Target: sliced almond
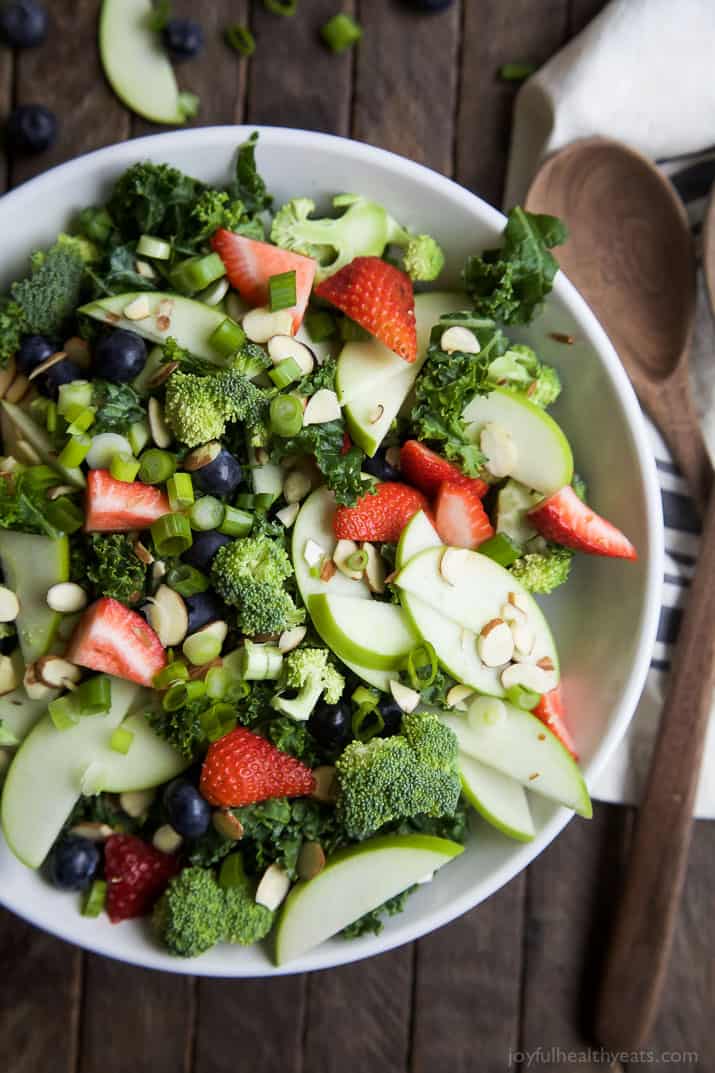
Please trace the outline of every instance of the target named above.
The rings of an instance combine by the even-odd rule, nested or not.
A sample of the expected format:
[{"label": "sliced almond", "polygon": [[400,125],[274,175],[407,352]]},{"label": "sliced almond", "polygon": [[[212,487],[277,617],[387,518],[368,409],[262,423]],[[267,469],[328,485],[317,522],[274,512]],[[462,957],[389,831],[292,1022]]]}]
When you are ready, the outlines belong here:
[{"label": "sliced almond", "polygon": [[321,388],[310,398],[306,406],[303,417],[303,426],[322,424],[339,419],[341,415],[341,410],[337,395],[334,391],[326,388]]},{"label": "sliced almond", "polygon": [[36,664],[29,664],[25,670],[23,678],[23,686],[29,698],[33,700],[49,700],[52,696],[56,695],[56,690],[49,686],[40,679],[36,672]]},{"label": "sliced almond", "polygon": [[533,652],[535,641],[535,634],[528,622],[522,621],[510,622],[510,627],[514,643],[514,654],[523,657],[527,657]]},{"label": "sliced almond", "polygon": [[399,469],[400,467],[401,448],[397,446],[388,447],[385,453],[385,458],[388,464],[395,469]]},{"label": "sliced almond", "polygon": [[[0,696],[3,696],[18,688],[22,680],[23,671],[21,659],[15,658],[14,655],[0,655]],[[0,720],[0,728],[3,726]]]},{"label": "sliced almond", "polygon": [[55,655],[47,655],[36,661],[35,666],[36,677],[47,686],[54,688],[69,688],[80,681],[82,676],[82,668],[67,660]]},{"label": "sliced almond", "polygon": [[283,484],[283,496],[288,504],[299,503],[311,491],[311,481],[309,476],[301,469],[295,469],[288,474]]},{"label": "sliced almond", "polygon": [[304,561],[311,567],[316,567],[322,563],[326,556],[326,550],[315,541],[309,538],[306,542],[304,547],[303,554]]},{"label": "sliced almond", "polygon": [[364,570],[359,570],[351,569],[347,564],[347,560],[353,555],[359,552],[358,544],[352,540],[344,539],[340,539],[337,543],[333,553],[332,560],[339,571],[345,576],[351,579],[358,581],[362,579]]},{"label": "sliced almond", "polygon": [[282,654],[286,654],[298,647],[305,637],[307,633],[307,626],[298,626],[283,632],[278,639],[278,649]]},{"label": "sliced almond", "polygon": [[157,590],[154,596],[147,600],[147,617],[150,625],[156,633],[164,647],[174,646],[183,642],[188,630],[188,614],[185,602],[177,592],[162,583]]},{"label": "sliced almond", "polygon": [[152,588],[155,593],[159,586],[163,577],[167,574],[167,569],[166,565],[162,560],[157,560],[152,564],[151,575],[151,582]]},{"label": "sliced almond", "polygon": [[389,684],[391,693],[395,701],[404,713],[410,713],[415,710],[420,701],[420,694],[413,689],[404,685],[397,680],[391,680]]},{"label": "sliced almond", "polygon": [[479,353],[481,349],[480,344],[474,333],[464,326],[454,326],[449,328],[442,333],[440,344],[441,349],[446,353],[452,353],[457,352],[474,354]]},{"label": "sliced almond", "polygon": [[134,299],[125,306],[123,310],[123,314],[126,319],[133,321],[143,320],[149,317],[151,312],[149,301],[145,294]]},{"label": "sliced almond", "polygon": [[468,706],[466,702],[474,694],[474,690],[470,687],[462,684],[457,684],[448,691],[446,699],[449,707],[462,711],[466,711]]},{"label": "sliced almond", "polygon": [[329,582],[335,574],[337,569],[335,563],[330,559],[326,559],[322,565],[319,576],[321,581],[325,582]]},{"label": "sliced almond", "polygon": [[168,332],[171,326],[171,318],[166,315],[158,314],[155,319],[157,330],[163,333]]},{"label": "sliced almond", "polygon": [[11,403],[18,403],[24,398],[30,386],[29,378],[23,374],[17,374],[13,381],[5,393],[5,399]]},{"label": "sliced almond", "polygon": [[155,797],[155,790],[151,789],[146,790],[126,791],[120,794],[119,799],[120,808],[128,815],[132,818],[137,819],[145,815],[148,811]]},{"label": "sliced almond", "polygon": [[150,430],[152,438],[157,447],[164,449],[168,448],[172,441],[172,434],[165,420],[162,405],[156,397],[150,397],[148,405],[148,417]]},{"label": "sliced almond", "polygon": [[63,614],[72,614],[82,610],[88,604],[88,596],[84,589],[79,585],[73,582],[62,582],[50,587],[46,597],[48,606],[53,610]]},{"label": "sliced almond", "polygon": [[79,837],[84,838],[94,843],[100,843],[104,842],[115,833],[112,827],[104,823],[87,821],[83,821],[70,828],[70,834]]},{"label": "sliced almond", "polygon": [[175,361],[163,363],[156,371],[146,382],[146,388],[151,391],[160,387],[179,367],[179,363]]},{"label": "sliced almond", "polygon": [[84,369],[89,369],[91,362],[91,353],[88,341],[79,336],[73,336],[66,340],[63,346],[63,349],[69,358],[79,366]]},{"label": "sliced almond", "polygon": [[276,512],[275,516],[286,529],[290,529],[295,522],[300,509],[300,503],[294,502],[287,505]]},{"label": "sliced almond", "polygon": [[504,721],[507,715],[504,703],[496,697],[479,696],[472,701],[468,708],[468,722],[477,728],[484,724],[491,726],[495,726]]},{"label": "sliced almond", "polygon": [[11,476],[17,472],[21,468],[21,464],[11,455],[0,457],[0,476],[5,477]]},{"label": "sliced almond", "polygon": [[212,824],[215,830],[223,837],[228,840],[234,841],[238,841],[244,836],[244,827],[238,818],[229,809],[219,809],[214,812],[212,816]]},{"label": "sliced almond", "polygon": [[492,668],[502,666],[511,660],[514,650],[514,642],[509,625],[500,618],[495,618],[486,623],[482,629],[477,639],[477,651],[480,658],[485,665]]},{"label": "sliced almond", "polygon": [[29,375],[28,379],[33,380],[45,373],[50,368],[66,359],[67,355],[63,349],[54,353],[42,362],[35,366]]},{"label": "sliced almond", "polygon": [[261,344],[265,344],[275,336],[282,335],[290,336],[292,332],[293,314],[288,310],[273,312],[267,307],[256,307],[244,315],[242,323],[243,330],[250,341]]},{"label": "sliced almond", "polygon": [[361,546],[363,550],[367,553],[367,561],[364,574],[371,592],[378,594],[384,593],[386,585],[386,568],[384,560],[374,545],[368,542],[363,542]]},{"label": "sliced almond", "polygon": [[555,669],[553,661],[550,657],[543,657],[537,660],[535,665],[541,669],[547,672],[551,672]]},{"label": "sliced almond", "polygon": [[500,678],[503,688],[508,689],[514,686],[520,686],[527,690],[540,694],[546,693],[556,687],[556,677],[553,672],[531,663],[514,663],[505,668],[502,672]]},{"label": "sliced almond", "polygon": [[503,478],[512,473],[518,459],[518,453],[511,433],[505,427],[493,422],[488,422],[483,428],[480,435],[480,447],[486,458],[486,468],[496,478]]},{"label": "sliced almond", "polygon": [[134,542],[133,549],[135,554],[140,561],[145,565],[150,565],[155,562],[152,554],[141,541],[137,540]]},{"label": "sliced almond", "polygon": [[156,273],[150,263],[141,259],[137,259],[135,263],[135,267],[137,274],[147,279],[156,279]]},{"label": "sliced almond", "polygon": [[154,847],[161,852],[167,854],[173,854],[177,852],[183,844],[183,838],[170,824],[164,824],[157,829],[152,839],[152,843]]},{"label": "sliced almond", "polygon": [[470,554],[468,550],[459,548],[447,547],[443,552],[440,558],[440,574],[447,583],[452,586],[457,586],[463,580],[465,573],[467,559]]},{"label": "sliced almond", "polygon": [[302,844],[298,857],[296,866],[298,875],[303,881],[308,881],[314,878],[325,868],[326,858],[325,853],[320,843],[307,841]]},{"label": "sliced almond", "polygon": [[290,890],[291,883],[287,872],[278,863],[272,863],[262,877],[257,888],[255,898],[256,903],[263,906],[274,912],[282,903]]},{"label": "sliced almond", "polygon": [[57,485],[48,489],[47,494],[47,498],[53,501],[59,498],[68,495],[75,494],[79,491],[76,487],[68,485]]},{"label": "sliced almond", "polygon": [[285,360],[291,358],[296,362],[303,375],[308,375],[313,371],[315,364],[315,356],[310,347],[289,335],[277,334],[267,340],[267,351],[275,366]]},{"label": "sliced almond", "polygon": [[168,332],[171,326],[171,318],[174,308],[174,299],[162,299],[159,303],[156,312],[155,321],[157,329],[163,333]]},{"label": "sliced almond", "polygon": [[314,799],[322,803],[329,804],[334,804],[337,799],[338,793],[338,788],[335,767],[330,765],[321,765],[313,769],[312,773],[315,781],[315,786],[310,796]]},{"label": "sliced almond", "polygon": [[530,611],[530,605],[528,600],[522,593],[514,592],[509,592],[508,599],[509,604],[521,611],[524,615],[528,615]]},{"label": "sliced almond", "polygon": [[511,624],[521,624],[527,622],[527,615],[519,608],[508,602],[507,604],[503,605],[500,611],[500,616],[506,621]]},{"label": "sliced almond", "polygon": [[20,611],[20,607],[18,599],[14,591],[3,585],[0,585],[0,623],[9,623],[15,621]]}]

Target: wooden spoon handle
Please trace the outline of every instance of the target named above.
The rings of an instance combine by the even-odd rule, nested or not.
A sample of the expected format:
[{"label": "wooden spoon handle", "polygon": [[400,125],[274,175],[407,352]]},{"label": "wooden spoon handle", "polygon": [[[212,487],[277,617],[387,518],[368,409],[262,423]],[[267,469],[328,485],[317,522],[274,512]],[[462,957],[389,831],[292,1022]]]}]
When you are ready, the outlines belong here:
[{"label": "wooden spoon handle", "polygon": [[601,1043],[610,1050],[636,1050],[644,1044],[656,1013],[665,975],[679,901],[685,876],[695,796],[715,677],[715,604],[712,588],[715,577],[715,495],[707,508],[698,563],[682,624],[670,685],[645,793],[640,809],[623,893],[610,943],[597,1015],[597,1031]]},{"label": "wooden spoon handle", "polygon": [[661,385],[650,384],[642,385],[639,378],[635,385],[640,399],[660,430],[670,449],[674,459],[687,482],[701,517],[705,514],[713,482],[713,468],[693,403],[688,378],[687,368],[682,368]]}]

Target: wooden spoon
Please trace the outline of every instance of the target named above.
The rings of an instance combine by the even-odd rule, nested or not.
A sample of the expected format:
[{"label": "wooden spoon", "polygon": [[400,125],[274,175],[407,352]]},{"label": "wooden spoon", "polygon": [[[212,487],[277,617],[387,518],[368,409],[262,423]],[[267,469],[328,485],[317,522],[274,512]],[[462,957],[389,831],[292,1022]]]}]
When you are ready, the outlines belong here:
[{"label": "wooden spoon", "polygon": [[[646,158],[616,142],[595,138],[572,144],[546,161],[535,178],[525,204],[532,211],[553,213],[566,219],[572,237],[559,252],[560,264],[599,317],[623,361],[640,401],[658,423],[697,500],[704,508],[712,482],[712,469],[690,394],[687,361],[694,315],[696,265],[684,208],[669,184]],[[686,869],[694,804],[715,676],[715,601],[710,590],[715,576],[715,499],[713,495],[706,509],[700,555],[683,621],[654,754],[633,840],[623,892],[609,946],[596,1021],[597,1037],[611,1051],[632,1051],[643,1046],[657,1013]]]}]

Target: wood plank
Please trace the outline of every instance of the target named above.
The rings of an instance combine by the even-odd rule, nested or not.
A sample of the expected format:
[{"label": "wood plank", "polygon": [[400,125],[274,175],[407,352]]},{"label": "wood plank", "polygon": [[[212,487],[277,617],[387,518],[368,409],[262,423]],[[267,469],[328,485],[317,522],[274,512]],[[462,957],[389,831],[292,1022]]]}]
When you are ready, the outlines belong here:
[{"label": "wood plank", "polygon": [[503,63],[524,61],[541,64],[563,44],[567,31],[568,0],[510,0],[509,4],[495,0],[489,3],[465,4],[462,50],[463,62],[457,125],[457,171],[461,182],[492,203],[499,205],[502,197],[510,135],[512,105],[519,85],[500,80],[498,72]]},{"label": "wood plank", "polygon": [[[452,172],[454,131],[459,55],[459,4],[442,13],[429,15],[416,13],[400,0],[384,0],[380,3],[363,4],[360,9],[360,21],[364,28],[364,37],[356,52],[356,79],[353,126],[353,136],[360,140],[394,151],[448,174]],[[484,4],[473,5],[481,11]]]},{"label": "wood plank", "polygon": [[16,184],[70,158],[126,138],[129,132],[129,115],[111,91],[102,74],[97,47],[97,19],[100,0],[73,0],[72,3],[55,4],[50,7],[51,30],[45,43],[37,48],[18,53],[16,78],[16,103],[44,103],[55,111],[60,121],[58,141],[47,152],[34,156],[13,159],[11,163],[11,180]]},{"label": "wood plank", "polygon": [[[89,955],[86,961],[81,1029],[81,1050],[77,1073],[181,1073],[191,1073],[194,1041],[195,1005],[195,983],[193,978],[138,969],[110,959]],[[45,1069],[38,1064],[37,1073]]]},{"label": "wood plank", "polygon": [[354,59],[352,51],[338,56],[331,53],[320,40],[319,29],[338,9],[352,15],[354,11],[353,0],[336,5],[334,0],[311,0],[310,4],[302,4],[297,17],[281,17],[266,11],[261,3],[254,5],[253,21],[257,50],[251,67],[248,94],[248,110],[251,123],[285,126],[343,134],[347,133],[349,122],[352,73]]},{"label": "wood plank", "polygon": [[4,910],[0,910],[0,1014],[2,1022],[2,1068],[5,1073],[74,1073],[76,1066],[78,1025],[82,971],[82,952],[35,928]]}]

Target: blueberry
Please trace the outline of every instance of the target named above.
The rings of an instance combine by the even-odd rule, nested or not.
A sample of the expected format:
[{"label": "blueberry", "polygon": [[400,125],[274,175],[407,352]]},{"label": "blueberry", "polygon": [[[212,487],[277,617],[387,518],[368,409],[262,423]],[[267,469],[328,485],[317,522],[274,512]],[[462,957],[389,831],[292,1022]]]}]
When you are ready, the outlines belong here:
[{"label": "blueberry", "polygon": [[211,563],[214,556],[219,548],[230,542],[230,538],[214,530],[208,531],[197,531],[193,533],[193,545],[182,555],[182,560],[192,566],[206,574],[210,573]]},{"label": "blueberry", "polygon": [[48,20],[46,10],[35,0],[10,0],[0,10],[0,33],[6,44],[16,48],[28,48],[36,46],[42,43],[46,36],[48,27]]},{"label": "blueberry", "polygon": [[200,52],[204,43],[204,37],[201,25],[189,19],[174,18],[168,22],[163,32],[165,47],[175,61],[179,61],[192,58]]},{"label": "blueberry", "polygon": [[84,373],[82,369],[69,359],[65,359],[49,367],[45,373],[37,377],[37,385],[40,392],[44,395],[56,399],[61,385],[79,379],[84,379]]},{"label": "blueberry", "polygon": [[49,877],[53,885],[63,890],[83,890],[88,888],[98,868],[100,856],[97,846],[86,838],[68,835],[63,837],[56,843],[49,860]]},{"label": "blueberry", "polygon": [[384,722],[384,726],[380,734],[381,737],[387,737],[399,733],[403,715],[403,711],[392,697],[385,694],[378,703],[378,707]]},{"label": "blueberry", "polygon": [[6,126],[6,138],[11,148],[20,153],[26,153],[30,154],[42,152],[51,146],[57,136],[58,124],[57,119],[53,112],[41,105],[25,105],[17,108],[10,114]]},{"label": "blueberry", "polygon": [[185,467],[191,471],[194,483],[201,491],[211,495],[223,496],[232,494],[242,482],[243,476],[241,466],[235,457],[216,440],[191,451],[185,461]]},{"label": "blueberry", "polygon": [[43,362],[58,350],[58,346],[44,336],[38,335],[30,335],[24,337],[16,354],[16,364],[19,371],[27,376],[35,367]]},{"label": "blueberry", "polygon": [[211,822],[211,808],[208,803],[191,783],[182,778],[178,778],[169,784],[164,794],[164,804],[170,823],[179,834],[189,839],[198,838],[206,832]]},{"label": "blueberry", "polygon": [[338,748],[348,741],[352,732],[352,719],[350,705],[344,701],[334,704],[330,704],[326,702],[320,702],[313,711],[307,723],[307,727],[310,733],[320,745],[327,749]]},{"label": "blueberry", "polygon": [[378,450],[372,458],[368,457],[363,461],[362,470],[382,481],[400,481],[401,477],[400,472],[386,460],[386,454],[385,450]]},{"label": "blueberry", "polygon": [[210,622],[226,619],[226,608],[220,599],[211,590],[207,590],[184,598],[188,614],[188,634],[194,633]]},{"label": "blueberry", "polygon": [[93,364],[93,370],[96,376],[110,381],[127,382],[135,378],[143,369],[147,356],[147,349],[144,339],[136,333],[123,329],[118,329],[101,338],[95,349]]}]

